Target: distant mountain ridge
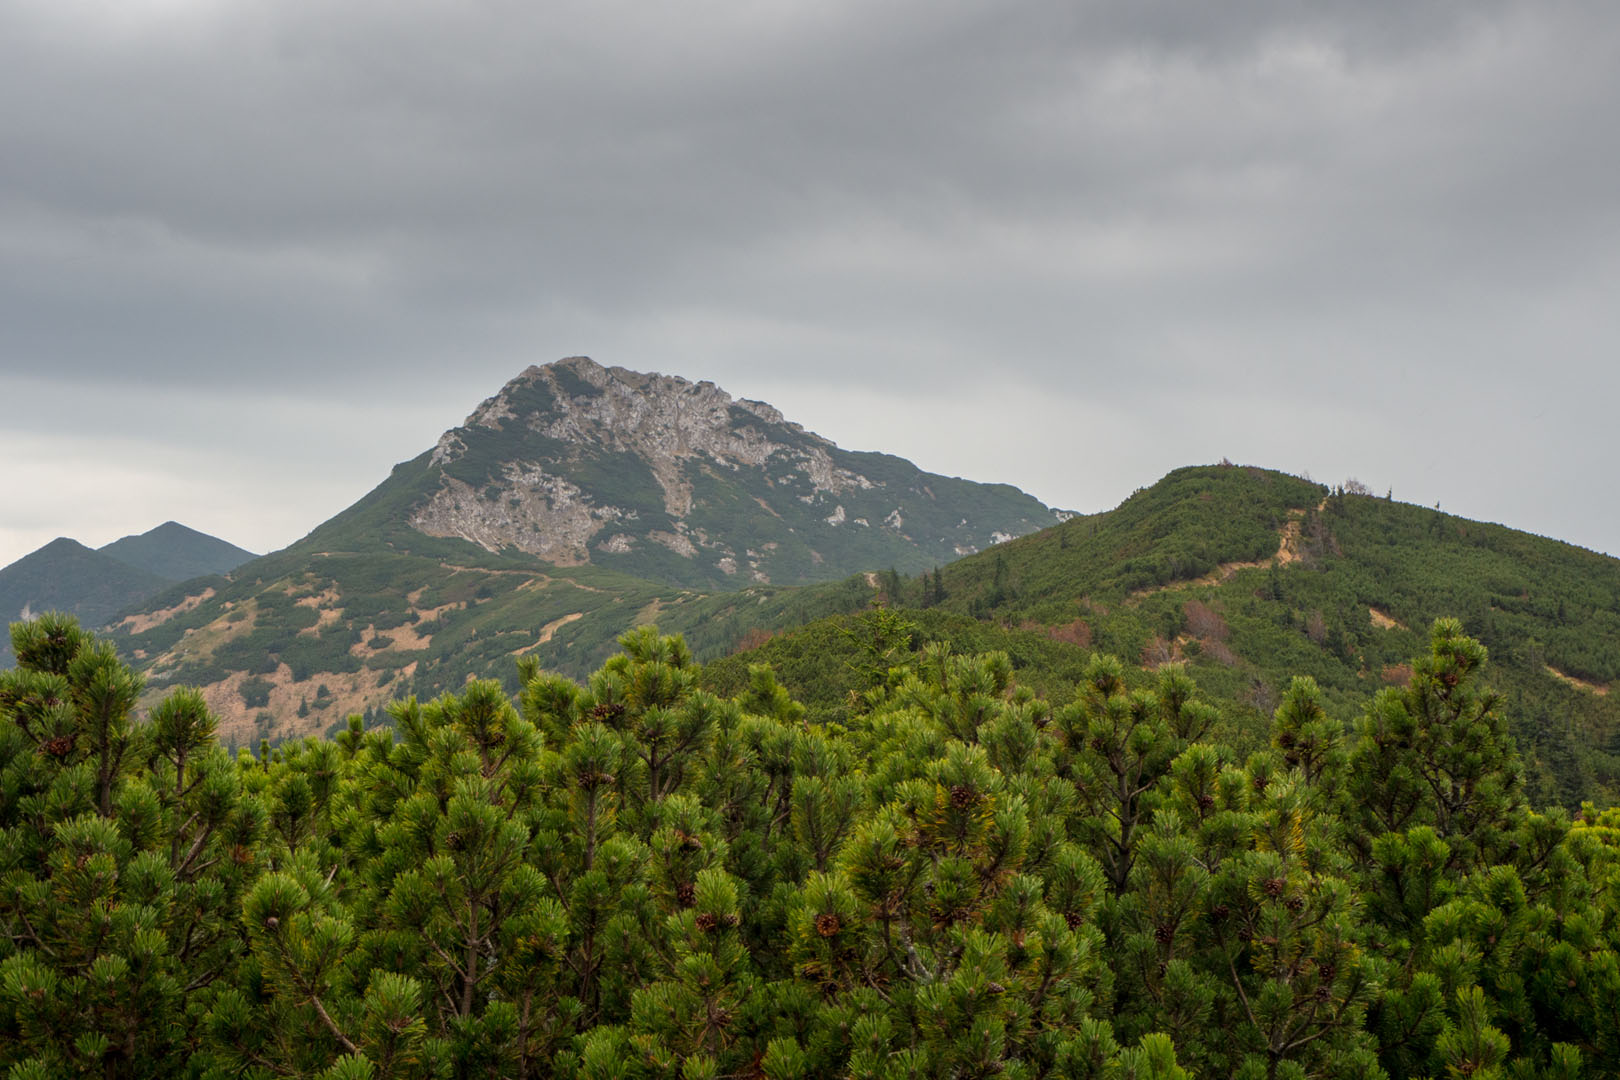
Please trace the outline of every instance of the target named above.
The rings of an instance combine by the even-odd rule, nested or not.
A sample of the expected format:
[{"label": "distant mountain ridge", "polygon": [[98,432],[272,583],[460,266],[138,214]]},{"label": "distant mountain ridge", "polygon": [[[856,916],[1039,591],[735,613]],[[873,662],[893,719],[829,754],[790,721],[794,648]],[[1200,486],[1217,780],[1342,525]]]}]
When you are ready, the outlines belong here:
[{"label": "distant mountain ridge", "polygon": [[125,536],[98,549],[101,553],[175,583],[205,575],[227,573],[258,555],[252,552],[174,521],[168,521],[142,534]]},{"label": "distant mountain ridge", "polygon": [[47,610],[61,610],[75,615],[86,626],[100,626],[125,607],[136,603],[174,583],[152,571],[132,565],[102,551],[92,549],[70,538],[58,538],[0,570],[0,608],[9,620],[26,619]]},{"label": "distant mountain ridge", "polygon": [[[118,614],[143,603],[177,584],[194,578],[224,573],[258,556],[241,548],[170,520],[143,534],[127,536],[95,550],[64,536],[0,569],[0,610],[8,623],[52,609],[74,614],[86,627],[101,627]],[[10,666],[9,637],[0,642],[0,666]]]}]

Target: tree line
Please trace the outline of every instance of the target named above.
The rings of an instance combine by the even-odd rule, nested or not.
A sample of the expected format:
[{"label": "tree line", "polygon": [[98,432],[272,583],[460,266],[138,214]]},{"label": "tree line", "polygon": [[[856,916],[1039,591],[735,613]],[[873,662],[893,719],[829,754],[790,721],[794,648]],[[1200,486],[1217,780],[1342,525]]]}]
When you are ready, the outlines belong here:
[{"label": "tree line", "polygon": [[56,614],[11,627],[18,667],[0,676],[0,1063],[8,1077],[635,1078],[1035,1078],[1604,1077],[1620,1076],[1620,814],[1588,807],[1578,818],[1531,809],[1498,698],[1484,686],[1485,649],[1454,620],[1438,620],[1407,684],[1378,692],[1351,729],[1327,716],[1311,679],[1294,679],[1275,712],[1268,746],[1243,756],[1212,738],[1221,718],[1178,665],[1144,673],[1103,654],[1091,659],[1074,699],[1053,703],[1018,685],[1005,654],[957,655],[944,643],[886,656],[837,720],[814,723],[763,666],[729,699],[706,692],[685,642],[642,627],[583,685],[523,663],[517,696],[483,680],[428,702],[395,702],[388,726],[227,754],[200,693],[179,688],[140,717],[141,681],[107,644]]}]

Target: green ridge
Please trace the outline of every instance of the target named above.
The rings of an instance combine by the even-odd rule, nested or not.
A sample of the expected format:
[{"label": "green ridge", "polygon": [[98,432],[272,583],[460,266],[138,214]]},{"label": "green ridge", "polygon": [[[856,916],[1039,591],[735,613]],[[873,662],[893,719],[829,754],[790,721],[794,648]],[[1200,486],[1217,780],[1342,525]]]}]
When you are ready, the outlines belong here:
[{"label": "green ridge", "polygon": [[[939,618],[968,619],[1005,638],[1004,649],[1020,635],[1040,635],[1077,655],[1092,647],[1148,665],[1170,659],[1186,661],[1205,689],[1254,726],[1264,721],[1295,673],[1313,676],[1331,713],[1347,722],[1372,691],[1399,679],[1433,619],[1453,615],[1491,651],[1494,684],[1506,695],[1538,799],[1563,805],[1620,795],[1620,697],[1606,691],[1620,672],[1620,561],[1567,544],[1382,498],[1352,494],[1260,469],[1214,466],[1180,469],[1108,512],[1085,516],[942,567],[937,600],[933,573],[903,578],[890,603],[919,625],[916,646],[942,636]],[[761,600],[755,638],[867,607],[875,598],[873,589],[816,587]],[[783,665],[785,683],[810,704],[821,700],[828,682],[798,674],[791,660]],[[828,626],[803,629],[825,669],[836,669],[837,636]],[[723,653],[712,619],[694,612],[690,632],[701,656]],[[751,654],[770,661],[795,651],[792,634]],[[1288,563],[1276,559],[1282,534],[1297,528]],[[1032,658],[1027,665],[1045,679],[1053,661]],[[1373,609],[1397,624],[1384,629],[1374,623]],[[705,616],[726,611],[705,600]]]}]

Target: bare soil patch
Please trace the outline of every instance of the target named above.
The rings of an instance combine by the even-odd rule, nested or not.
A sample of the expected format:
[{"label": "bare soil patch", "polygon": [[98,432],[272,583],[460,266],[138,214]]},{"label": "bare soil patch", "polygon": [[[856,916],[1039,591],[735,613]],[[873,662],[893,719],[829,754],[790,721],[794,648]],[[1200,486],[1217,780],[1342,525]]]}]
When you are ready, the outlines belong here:
[{"label": "bare soil patch", "polygon": [[[236,672],[220,682],[201,688],[206,701],[220,719],[219,732],[222,739],[234,737],[239,745],[254,746],[261,737],[288,738],[320,733],[351,714],[362,712],[392,700],[391,686],[377,686],[377,672],[366,669],[351,673],[316,672],[304,681],[294,681],[290,667],[283,663],[274,672],[260,677],[270,684],[268,704],[257,709],[245,707],[240,692],[241,684],[252,676]],[[260,713],[268,713],[273,719],[268,729],[261,729],[256,721]],[[401,670],[400,677],[409,678],[415,664]],[[301,705],[307,705],[305,717],[297,716]],[[320,697],[320,687],[325,687],[328,695]]]},{"label": "bare soil patch", "polygon": [[1081,648],[1090,648],[1092,641],[1092,630],[1084,620],[1077,618],[1070,623],[1042,628],[1026,623],[1026,629],[1044,629],[1045,634],[1053,640],[1074,645]]},{"label": "bare soil patch", "polygon": [[1383,630],[1397,629],[1406,630],[1406,626],[1386,613],[1369,606],[1369,617],[1373,626]]},{"label": "bare soil patch", "polygon": [[188,596],[179,603],[171,607],[148,613],[128,616],[115,625],[115,629],[125,629],[132,633],[141,633],[160,625],[178,615],[191,611],[216,594],[214,587],[208,587],[198,594]]},{"label": "bare soil patch", "polygon": [[549,643],[560,628],[584,617],[582,612],[575,612],[563,616],[548,623],[543,626],[537,639],[533,644],[514,651],[513,655],[523,655],[542,645]]},{"label": "bare soil patch", "polygon": [[1556,669],[1550,665],[1546,665],[1545,670],[1551,675],[1566,684],[1601,697],[1609,695],[1609,686],[1582,679],[1565,673]]}]

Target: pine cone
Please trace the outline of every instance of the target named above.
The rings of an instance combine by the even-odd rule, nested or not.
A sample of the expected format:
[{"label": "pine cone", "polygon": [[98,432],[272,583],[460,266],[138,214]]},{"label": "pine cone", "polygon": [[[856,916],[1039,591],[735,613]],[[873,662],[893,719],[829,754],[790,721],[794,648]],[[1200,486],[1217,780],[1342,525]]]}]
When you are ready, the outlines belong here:
[{"label": "pine cone", "polygon": [[1161,923],[1155,928],[1154,935],[1155,941],[1162,945],[1167,945],[1171,943],[1175,937],[1176,927],[1170,923]]},{"label": "pine cone", "polygon": [[1203,794],[1198,797],[1198,805],[1201,811],[1210,811],[1215,805],[1215,801],[1214,797],[1208,794]]},{"label": "pine cone", "polygon": [[74,747],[74,738],[70,736],[59,736],[43,742],[40,747],[41,752],[60,759],[71,753]]},{"label": "pine cone", "polygon": [[1275,897],[1281,896],[1286,888],[1286,880],[1282,878],[1269,878],[1263,884],[1263,889],[1268,896]]},{"label": "pine cone", "polygon": [[817,934],[824,938],[830,938],[836,936],[842,928],[841,920],[836,913],[822,913],[815,919],[815,926]]},{"label": "pine cone", "polygon": [[950,790],[950,797],[951,805],[958,809],[966,809],[976,804],[979,799],[978,793],[971,788],[964,785],[955,785]]},{"label": "pine cone", "polygon": [[1303,898],[1296,896],[1290,896],[1285,901],[1285,905],[1290,911],[1297,912],[1303,908],[1304,904]]},{"label": "pine cone", "polygon": [[695,886],[691,883],[680,883],[675,890],[675,898],[681,907],[690,907],[695,901]]},{"label": "pine cone", "polygon": [[987,993],[993,996],[1005,993],[1006,988],[998,982],[992,981],[987,984],[985,989]]},{"label": "pine cone", "polygon": [[1079,914],[1074,912],[1067,912],[1064,917],[1067,924],[1071,930],[1078,929],[1083,920]]},{"label": "pine cone", "polygon": [[1228,905],[1222,903],[1213,906],[1210,910],[1211,917],[1217,920],[1223,920],[1228,917],[1230,913],[1230,909]]},{"label": "pine cone", "polygon": [[622,717],[626,711],[625,706],[619,703],[604,703],[594,706],[590,711],[590,715],[593,720],[604,723],[609,723]]},{"label": "pine cone", "polygon": [[713,913],[705,912],[697,916],[695,920],[695,926],[700,932],[707,933],[713,932],[719,924],[719,920]]}]

